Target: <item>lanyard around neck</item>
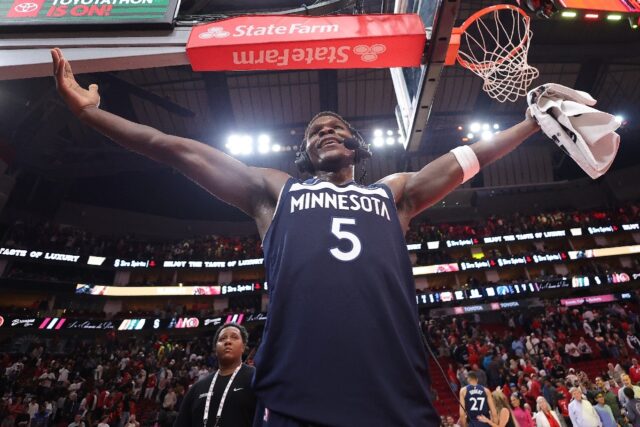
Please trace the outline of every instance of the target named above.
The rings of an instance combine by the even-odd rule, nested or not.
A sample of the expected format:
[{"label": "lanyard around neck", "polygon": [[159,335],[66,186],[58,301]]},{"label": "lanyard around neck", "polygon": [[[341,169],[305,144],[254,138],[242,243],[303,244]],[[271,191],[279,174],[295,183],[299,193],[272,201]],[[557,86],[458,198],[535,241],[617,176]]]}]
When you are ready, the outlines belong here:
[{"label": "lanyard around neck", "polygon": [[[223,408],[229,389],[241,367],[242,367],[242,362],[234,371],[226,386],[222,396],[216,416],[216,422],[213,427],[217,427],[218,423],[220,419]],[[208,391],[204,410],[203,419],[203,427],[206,427],[208,422],[210,405],[213,392],[216,381],[221,370],[218,370],[215,374],[213,378]]]}]

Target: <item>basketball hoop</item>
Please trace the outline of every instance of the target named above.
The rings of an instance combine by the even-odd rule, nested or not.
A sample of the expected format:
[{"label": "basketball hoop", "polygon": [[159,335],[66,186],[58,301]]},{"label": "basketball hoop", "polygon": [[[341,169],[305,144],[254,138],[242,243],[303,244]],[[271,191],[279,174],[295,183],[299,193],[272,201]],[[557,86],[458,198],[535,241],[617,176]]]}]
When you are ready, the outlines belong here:
[{"label": "basketball hoop", "polygon": [[459,27],[453,29],[445,65],[452,65],[456,62],[484,79],[483,90],[491,97],[501,102],[509,101],[514,102],[520,97],[526,95],[528,87],[539,74],[538,70],[526,62],[532,35],[530,28],[530,19],[523,10],[515,6],[503,4],[488,7],[477,12],[470,17]]}]

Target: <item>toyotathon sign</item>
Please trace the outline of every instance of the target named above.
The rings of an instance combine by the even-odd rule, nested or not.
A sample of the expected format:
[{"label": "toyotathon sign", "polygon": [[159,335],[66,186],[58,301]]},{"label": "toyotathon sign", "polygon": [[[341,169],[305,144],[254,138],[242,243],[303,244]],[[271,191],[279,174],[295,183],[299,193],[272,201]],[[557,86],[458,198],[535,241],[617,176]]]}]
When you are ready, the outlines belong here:
[{"label": "toyotathon sign", "polygon": [[69,26],[81,26],[93,29],[123,24],[141,26],[147,25],[171,27],[178,0],[0,0],[0,29],[8,31],[31,27],[35,30],[40,30],[44,27],[65,29]]},{"label": "toyotathon sign", "polygon": [[306,69],[369,68],[407,67],[419,66],[426,40],[423,24],[419,16],[411,14],[390,15],[325,16],[321,17],[289,16],[255,16],[234,18],[194,27],[187,45],[187,53],[194,71]]}]

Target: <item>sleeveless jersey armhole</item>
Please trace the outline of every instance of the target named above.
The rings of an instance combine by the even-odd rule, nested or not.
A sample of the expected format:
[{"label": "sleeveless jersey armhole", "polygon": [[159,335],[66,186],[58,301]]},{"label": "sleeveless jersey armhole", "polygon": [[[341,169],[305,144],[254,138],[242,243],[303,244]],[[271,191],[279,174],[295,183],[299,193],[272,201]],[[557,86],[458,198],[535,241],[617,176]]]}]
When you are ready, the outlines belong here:
[{"label": "sleeveless jersey armhole", "polygon": [[264,248],[264,242],[267,241],[271,233],[271,231],[274,225],[274,222],[281,208],[281,203],[282,197],[286,189],[288,192],[288,190],[296,179],[291,176],[285,183],[281,189],[277,200],[276,207],[272,216],[271,221],[263,238],[261,243],[261,247]]},{"label": "sleeveless jersey armhole", "polygon": [[382,189],[386,192],[388,196],[390,201],[392,201],[392,203],[394,210],[398,213],[396,204],[393,192],[391,191],[390,187],[383,183],[376,183],[369,186],[372,187],[377,187]]}]

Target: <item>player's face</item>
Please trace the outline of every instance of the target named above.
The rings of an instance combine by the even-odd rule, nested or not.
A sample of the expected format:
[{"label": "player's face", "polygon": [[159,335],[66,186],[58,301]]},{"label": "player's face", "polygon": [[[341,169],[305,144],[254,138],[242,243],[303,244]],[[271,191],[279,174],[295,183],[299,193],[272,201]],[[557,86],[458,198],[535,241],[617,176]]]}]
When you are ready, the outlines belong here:
[{"label": "player's face", "polygon": [[241,333],[236,327],[226,327],[220,334],[216,343],[216,354],[219,359],[228,362],[233,362],[241,360],[244,349],[244,345]]},{"label": "player's face", "polygon": [[307,136],[307,152],[312,162],[317,170],[331,170],[345,166],[353,163],[355,152],[345,147],[344,140],[352,137],[351,133],[346,124],[336,117],[330,116],[321,116],[311,123]]}]

